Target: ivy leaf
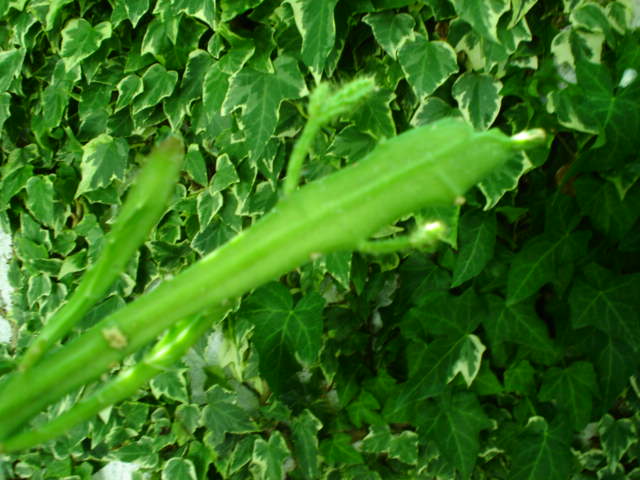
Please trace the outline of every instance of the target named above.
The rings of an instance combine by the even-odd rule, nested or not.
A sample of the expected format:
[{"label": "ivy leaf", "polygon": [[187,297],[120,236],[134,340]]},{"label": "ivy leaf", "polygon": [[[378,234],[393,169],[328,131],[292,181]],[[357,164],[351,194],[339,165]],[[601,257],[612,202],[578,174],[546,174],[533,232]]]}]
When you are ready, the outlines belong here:
[{"label": "ivy leaf", "polygon": [[86,19],[80,18],[70,20],[62,31],[62,42],[60,54],[67,70],[71,70],[96,51],[104,40],[112,36],[112,28],[110,22],[103,22],[93,27]]},{"label": "ivy leaf", "polygon": [[571,307],[571,323],[575,329],[590,325],[620,340],[627,342],[636,350],[640,347],[640,304],[637,293],[640,288],[640,274],[615,276],[607,270],[597,265],[593,264],[585,269],[586,279],[578,278],[572,287],[569,296],[569,303]]},{"label": "ivy leaf", "polygon": [[132,109],[133,115],[147,108],[155,106],[163,99],[171,95],[174,90],[178,77],[177,71],[168,71],[161,65],[157,63],[147,69],[142,77],[143,89],[142,93],[136,96]]},{"label": "ivy leaf", "polygon": [[591,420],[592,398],[597,389],[595,372],[592,364],[587,362],[576,362],[564,369],[554,367],[548,370],[544,375],[538,398],[542,401],[555,401],[557,406],[569,419],[573,427],[577,430],[581,429]]},{"label": "ivy leaf", "polygon": [[527,395],[531,394],[535,386],[535,370],[527,360],[522,360],[510,366],[504,373],[504,382],[505,390],[522,395]]},{"label": "ivy leaf", "polygon": [[102,134],[89,141],[82,149],[83,153],[81,163],[81,180],[76,193],[76,197],[84,193],[108,186],[114,180],[123,180],[127,164],[129,148],[127,142],[121,138],[114,138],[107,134]]},{"label": "ivy leaf", "polygon": [[[597,145],[578,159],[578,168],[582,171],[602,171],[621,166],[625,159],[638,149],[639,140],[637,134],[640,129],[640,115],[637,110],[640,103],[640,82],[637,78],[627,84],[621,83],[616,87],[610,73],[604,66],[580,58],[576,63],[577,84],[571,85],[564,89],[553,93],[554,106],[560,122],[575,129],[600,135]],[[628,37],[620,51],[625,48],[638,49],[637,42]],[[640,61],[626,67],[636,69],[640,67]]]},{"label": "ivy leaf", "polygon": [[416,348],[412,353],[410,361],[410,376],[408,381],[400,387],[399,393],[387,401],[384,410],[384,417],[389,421],[406,421],[414,409],[419,407],[425,399],[437,396],[443,393],[447,385],[460,373],[469,387],[480,369],[481,360],[485,347],[477,336],[469,334],[457,338],[438,338],[426,346],[421,342],[415,344]]},{"label": "ivy leaf", "polygon": [[379,13],[371,13],[364,16],[362,20],[371,27],[375,38],[378,43],[392,58],[396,58],[398,50],[402,43],[410,39],[414,35],[413,30],[415,24],[415,20],[411,15],[404,13],[381,12]]},{"label": "ivy leaf", "polygon": [[483,324],[492,343],[495,344],[506,341],[523,345],[541,354],[546,363],[550,363],[557,357],[557,349],[549,336],[546,325],[537,315],[532,302],[524,302],[514,305],[509,305],[500,297],[492,295],[486,297],[489,307],[489,314],[483,317]]},{"label": "ivy leaf", "polygon": [[351,436],[344,433],[337,433],[321,442],[321,452],[327,463],[331,465],[338,465],[342,464],[349,465],[354,465],[363,463],[363,458],[359,452],[353,447]]},{"label": "ivy leaf", "polygon": [[421,98],[430,95],[452,75],[458,71],[456,53],[448,43],[439,41],[429,41],[422,36],[416,35],[413,39],[407,40],[403,43],[398,52],[398,59],[409,83],[417,96]]},{"label": "ivy leaf", "polygon": [[316,79],[320,79],[326,59],[334,45],[335,35],[334,10],[338,0],[327,0],[319,2],[314,0],[287,0],[293,10],[295,23],[302,38],[302,59]]},{"label": "ivy leaf", "polygon": [[368,434],[362,441],[362,450],[366,452],[375,453],[387,453],[390,458],[394,458],[404,463],[411,465],[416,465],[418,458],[418,435],[412,431],[405,431],[399,434],[392,434],[388,425],[384,424],[372,425]]},{"label": "ivy leaf", "polygon": [[48,226],[53,227],[55,222],[54,207],[55,207],[54,198],[54,189],[52,180],[47,176],[40,176],[35,176],[28,180],[26,187],[28,197],[27,200],[27,206],[37,220]]},{"label": "ivy leaf", "polygon": [[496,238],[496,232],[497,224],[495,214],[491,213],[487,214],[474,210],[470,210],[461,217],[459,226],[460,248],[455,261],[452,277],[451,289],[456,287],[479,274],[491,259],[493,255]]},{"label": "ivy leaf", "polygon": [[495,80],[492,75],[468,72],[458,77],[452,88],[452,93],[457,102],[464,118],[478,130],[486,130],[493,124],[500,110],[502,99],[500,92],[502,88],[502,82]]},{"label": "ivy leaf", "polygon": [[486,200],[484,208],[485,211],[491,209],[496,206],[505,193],[514,190],[518,185],[520,178],[528,171],[532,168],[532,164],[525,152],[518,152],[509,158],[502,167],[496,169],[478,183],[478,187],[483,194]]},{"label": "ivy leaf", "polygon": [[220,0],[220,7],[222,11],[221,19],[223,22],[230,20],[235,17],[259,5],[265,1],[263,0]]},{"label": "ivy leaf", "polygon": [[496,43],[500,43],[498,36],[498,23],[502,14],[506,12],[509,8],[509,2],[506,0],[484,0],[480,1],[470,0],[452,0],[455,10],[459,14],[461,19],[467,22],[483,37]]},{"label": "ivy leaf", "polygon": [[164,371],[153,378],[150,383],[151,390],[154,396],[159,399],[163,396],[170,400],[185,404],[189,402],[187,391],[187,384],[184,375],[184,370],[178,370],[174,369],[172,370]]},{"label": "ivy leaf", "polygon": [[300,98],[308,93],[303,77],[298,69],[297,63],[291,56],[281,55],[274,62],[274,72],[265,72],[246,66],[230,79],[229,87],[222,106],[223,116],[239,108],[242,113],[240,120],[250,152],[254,158],[258,158],[262,154],[269,139],[274,132],[278,121],[280,104],[285,100]]},{"label": "ivy leaf", "polygon": [[637,355],[633,351],[627,342],[614,339],[609,336],[605,336],[605,342],[604,346],[595,359],[595,364],[604,408],[608,409],[628,384],[631,377],[638,367]]},{"label": "ivy leaf", "polygon": [[640,215],[640,188],[632,188],[622,200],[614,184],[591,177],[581,176],[574,184],[577,200],[581,211],[589,217],[595,228],[617,241],[621,241],[633,227]]},{"label": "ivy leaf", "polygon": [[280,432],[276,431],[270,435],[268,442],[259,437],[255,442],[252,459],[253,466],[252,470],[256,474],[255,478],[266,480],[276,480],[280,479],[284,480],[285,476],[284,466],[286,458],[291,455],[284,438]]},{"label": "ivy leaf", "polygon": [[296,369],[294,357],[304,365],[311,365],[317,360],[322,344],[322,332],[323,326],[322,313],[325,302],[319,294],[314,292],[306,295],[294,306],[292,297],[287,288],[281,284],[273,282],[258,289],[243,303],[243,313],[255,326],[253,340],[260,355],[260,367],[262,375],[276,391],[281,391]]},{"label": "ivy leaf", "polygon": [[536,293],[540,287],[553,280],[561,263],[571,262],[585,253],[591,232],[579,231],[562,235],[546,234],[529,239],[515,257],[510,267],[507,282],[507,305],[513,305]]},{"label": "ivy leaf", "polygon": [[638,442],[638,434],[636,426],[629,417],[615,420],[611,415],[605,414],[600,421],[598,426],[598,430],[604,451],[607,456],[609,465],[613,469],[617,467],[622,457],[629,448]]},{"label": "ivy leaf", "polygon": [[474,394],[464,392],[455,394],[450,397],[444,396],[429,403],[419,417],[419,434],[434,442],[448,463],[459,470],[464,478],[469,478],[476,462],[479,450],[479,432],[489,427],[490,423],[477,398]]},{"label": "ivy leaf", "polygon": [[19,49],[13,49],[0,52],[0,93],[6,92],[9,88],[13,79],[18,78],[22,67],[26,51],[27,50],[21,48]]},{"label": "ivy leaf", "polygon": [[565,480],[570,477],[573,464],[573,455],[570,449],[571,434],[564,425],[558,424],[551,427],[543,417],[536,416],[530,418],[523,432],[511,444],[509,451],[511,458],[511,470],[508,477],[511,480],[546,478],[550,480]]},{"label": "ivy leaf", "polygon": [[291,427],[293,447],[297,464],[297,468],[301,473],[304,479],[311,480],[319,477],[320,473],[319,462],[319,448],[317,435],[323,425],[319,419],[315,417],[310,410],[305,409],[300,415],[293,419]]},{"label": "ivy leaf", "polygon": [[203,409],[200,421],[201,425],[207,428],[216,444],[220,443],[228,433],[234,433],[238,434],[255,432],[259,429],[249,417],[248,413],[232,402],[233,396],[227,393],[219,386],[216,385],[207,391],[207,404]]},{"label": "ivy leaf", "polygon": [[195,467],[192,461],[189,459],[175,457],[168,460],[164,465],[162,470],[161,479],[164,480],[182,479],[189,480],[197,480],[197,476]]}]

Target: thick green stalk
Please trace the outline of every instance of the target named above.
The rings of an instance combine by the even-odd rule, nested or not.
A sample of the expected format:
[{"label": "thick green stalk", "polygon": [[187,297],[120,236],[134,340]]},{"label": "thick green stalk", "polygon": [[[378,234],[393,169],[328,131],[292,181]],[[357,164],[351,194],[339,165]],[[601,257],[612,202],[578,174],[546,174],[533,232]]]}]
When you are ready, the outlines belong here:
[{"label": "thick green stalk", "polygon": [[14,436],[8,441],[0,444],[0,452],[11,452],[35,446],[63,434],[77,424],[91,418],[110,405],[117,403],[131,396],[151,379],[177,362],[200,337],[209,329],[211,325],[224,317],[227,308],[217,307],[196,318],[186,318],[174,325],[141,362],[121,372],[96,392],[82,400],[60,416],[43,426],[34,430],[29,430]]},{"label": "thick green stalk", "polygon": [[184,152],[182,141],[176,137],[169,137],[151,152],[133,185],[111,230],[106,236],[103,249],[96,263],[90,266],[67,303],[49,319],[23,357],[19,365],[19,370],[26,370],[36,363],[50,349],[53,344],[64,337],[70,330],[104,294],[113,283],[140,246],[146,239],[150,231],[164,213],[167,202],[174,190],[183,160]]},{"label": "thick green stalk", "polygon": [[319,253],[354,249],[378,230],[396,219],[429,205],[449,205],[492,170],[499,166],[517,150],[536,143],[537,134],[527,141],[510,139],[498,131],[477,133],[461,120],[446,120],[415,129],[382,143],[361,161],[322,179],[308,184],[284,198],[258,222],[172,279],[111,315],[59,350],[51,354],[35,369],[15,374],[5,384],[0,396],[0,439],[4,439],[48,405],[70,391],[96,378],[127,355],[138,350],[180,319],[236,297],[307,262],[310,257]]}]

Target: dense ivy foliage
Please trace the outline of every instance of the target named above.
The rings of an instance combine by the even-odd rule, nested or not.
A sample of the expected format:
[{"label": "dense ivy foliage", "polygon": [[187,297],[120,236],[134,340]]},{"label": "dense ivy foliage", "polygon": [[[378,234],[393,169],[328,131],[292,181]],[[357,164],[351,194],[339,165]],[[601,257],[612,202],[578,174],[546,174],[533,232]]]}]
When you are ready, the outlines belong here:
[{"label": "dense ivy foliage", "polygon": [[[146,153],[155,139],[178,130],[189,145],[185,167],[168,209],[149,240],[103,300],[84,318],[81,331],[186,267],[251,225],[276,203],[288,155],[305,122],[306,97],[321,80],[338,84],[362,75],[373,76],[380,90],[322,132],[305,167],[304,180],[312,181],[359,159],[383,139],[447,116],[460,116],[480,131],[496,126],[508,134],[539,126],[548,132],[547,146],[516,157],[467,196],[465,204],[422,211],[379,234],[383,237],[419,221],[440,220],[449,232],[436,251],[413,251],[375,256],[351,251],[322,256],[247,295],[177,366],[157,376],[144,391],[58,439],[29,452],[0,456],[0,478],[89,478],[106,465],[151,478],[298,479],[640,479],[640,388],[637,382],[640,335],[640,11],[637,1],[435,0],[79,0],[0,0],[0,229],[12,237],[12,251],[6,274],[12,290],[10,300],[4,288],[1,326],[11,323],[11,341],[0,345],[0,373],[24,348],[75,287],[85,267],[96,259],[138,164],[137,154]],[[76,400],[79,392],[33,421],[37,424],[56,416]]]}]

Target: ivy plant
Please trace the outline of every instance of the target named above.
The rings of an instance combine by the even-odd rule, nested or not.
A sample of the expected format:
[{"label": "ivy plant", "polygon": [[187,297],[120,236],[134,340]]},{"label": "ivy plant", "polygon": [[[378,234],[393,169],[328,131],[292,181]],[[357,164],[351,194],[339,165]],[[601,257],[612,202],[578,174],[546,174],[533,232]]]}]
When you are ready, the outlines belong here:
[{"label": "ivy plant", "polygon": [[[423,0],[62,1],[0,0],[0,229],[12,239],[1,270],[2,299],[0,349],[0,404],[18,394],[39,399],[0,417],[2,441],[57,425],[61,434],[34,447],[0,454],[0,478],[106,478],[124,464],[130,475],[156,478],[303,479],[483,478],[532,479],[640,478],[638,355],[640,348],[640,161],[640,42],[638,5],[628,0],[499,1]],[[384,218],[362,237],[349,236],[350,225],[394,209],[388,196],[381,205],[361,200],[351,218],[334,211],[349,241],[340,248],[320,249],[232,294],[222,310],[199,310],[214,293],[242,281],[238,275],[223,275],[183,303],[201,303],[195,313],[158,308],[156,325],[134,349],[123,316],[146,298],[164,298],[168,286],[263,223],[291,198],[285,220],[312,215],[303,193],[360,167],[398,139],[444,127],[468,132],[468,139],[497,137],[518,142],[517,132],[543,129],[548,137],[541,147],[512,154],[487,175],[453,187],[447,202],[425,202]],[[492,157],[457,134],[388,158],[389,166],[372,177],[386,180],[394,168],[434,149],[465,168]],[[160,139],[170,139],[183,161],[167,179],[135,199],[149,150]],[[62,359],[92,331],[114,357],[86,354],[83,366],[104,362],[103,378],[78,387],[82,369],[67,370]],[[375,84],[365,98],[332,115],[329,101],[315,92],[352,84],[352,80]],[[101,411],[78,424],[63,420],[77,408]],[[428,195],[433,185],[417,174],[410,183],[416,195]],[[100,263],[110,248],[122,263],[110,269]],[[78,308],[61,332],[53,332],[63,312]],[[306,231],[299,241],[312,243],[330,232]],[[313,206],[337,202],[334,193],[313,197]],[[428,176],[446,182],[454,177],[437,169]],[[101,328],[120,314],[123,328]],[[351,176],[355,194],[368,187]],[[118,232],[132,242],[113,247]],[[129,372],[149,383],[127,382]],[[94,270],[92,288],[82,285]],[[79,302],[84,289],[96,295]],[[145,346],[164,331],[158,344]],[[134,205],[155,205],[154,212]]]}]

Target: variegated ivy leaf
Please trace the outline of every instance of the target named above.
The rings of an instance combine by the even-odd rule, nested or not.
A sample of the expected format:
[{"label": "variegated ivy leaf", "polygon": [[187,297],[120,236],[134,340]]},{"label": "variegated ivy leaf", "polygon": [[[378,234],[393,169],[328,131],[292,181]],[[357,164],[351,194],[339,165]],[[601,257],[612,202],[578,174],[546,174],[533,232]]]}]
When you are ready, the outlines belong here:
[{"label": "variegated ivy leaf", "polygon": [[76,195],[77,196],[85,192],[91,191],[108,186],[114,179],[123,180],[127,164],[129,147],[125,139],[119,138],[114,138],[107,134],[101,134],[86,144],[83,148],[83,154],[81,162],[81,180]]},{"label": "variegated ivy leaf", "polygon": [[270,435],[268,442],[260,438],[255,441],[252,459],[254,478],[262,480],[284,480],[286,459],[290,456],[290,452],[283,436],[278,430]]},{"label": "variegated ivy leaf", "polygon": [[157,63],[146,70],[142,78],[143,86],[143,91],[136,99],[133,105],[133,112],[134,114],[146,108],[156,106],[162,99],[171,95],[174,90],[178,77],[177,71],[168,71],[161,64]]},{"label": "variegated ivy leaf", "polygon": [[0,52],[0,93],[5,92],[9,87],[13,79],[19,76],[25,56],[26,50],[22,49],[13,49]]},{"label": "variegated ivy leaf", "polygon": [[492,75],[468,72],[458,77],[452,88],[452,92],[465,119],[470,123],[478,130],[485,130],[489,128],[496,118],[500,110],[502,99],[500,92],[502,88],[502,82],[495,80]]},{"label": "variegated ivy leaf", "polygon": [[62,44],[60,54],[65,64],[66,70],[71,70],[83,60],[88,57],[98,49],[103,41],[111,36],[112,32],[111,23],[106,21],[99,24],[94,27],[84,18],[70,20],[67,24],[62,32]]},{"label": "variegated ivy leaf", "polygon": [[404,42],[398,52],[398,59],[409,83],[418,97],[421,98],[430,95],[452,75],[458,71],[456,53],[449,44],[441,41],[429,41],[421,35]]},{"label": "variegated ivy leaf", "polygon": [[263,72],[247,66],[231,78],[229,87],[222,106],[222,114],[226,115],[237,109],[241,110],[240,122],[245,132],[245,139],[254,158],[258,158],[264,150],[269,139],[274,132],[278,121],[280,104],[285,100],[300,98],[308,93],[304,79],[298,68],[296,60],[290,56],[282,55],[274,61],[274,72]]},{"label": "variegated ivy leaf", "polygon": [[405,13],[397,14],[388,11],[379,13],[371,13],[363,17],[363,21],[371,27],[375,38],[378,43],[392,58],[396,58],[397,52],[403,42],[409,39],[414,35],[413,28],[415,25],[415,21],[411,15]]},{"label": "variegated ivy leaf", "polygon": [[462,19],[471,25],[475,31],[483,37],[493,41],[499,44],[498,31],[497,27],[501,16],[509,9],[509,0],[451,0],[454,6],[461,19]]},{"label": "variegated ivy leaf", "polygon": [[295,22],[302,39],[302,59],[316,79],[319,80],[323,70],[326,59],[334,45],[335,35],[334,9],[338,0],[287,0],[293,10]]}]

